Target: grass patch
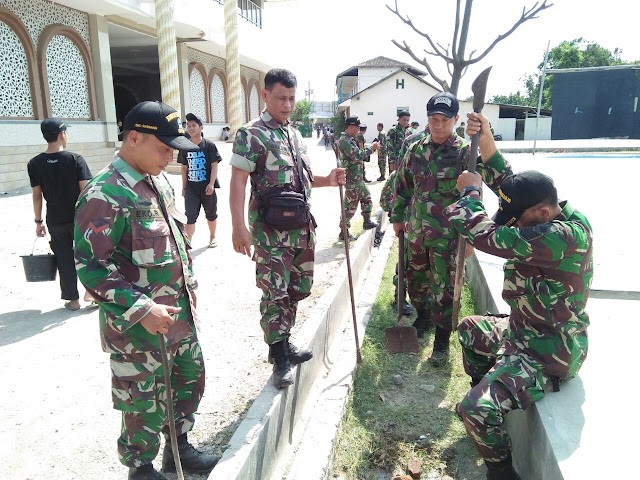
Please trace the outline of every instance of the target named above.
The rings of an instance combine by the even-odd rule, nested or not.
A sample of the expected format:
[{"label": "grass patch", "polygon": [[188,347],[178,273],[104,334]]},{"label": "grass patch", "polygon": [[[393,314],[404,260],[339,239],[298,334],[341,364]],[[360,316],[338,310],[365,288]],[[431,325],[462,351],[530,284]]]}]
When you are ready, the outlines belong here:
[{"label": "grass patch", "polygon": [[[455,335],[451,336],[449,362],[438,369],[427,361],[432,351],[433,329],[420,341],[421,349],[418,354],[391,354],[385,348],[385,329],[396,325],[397,317],[392,305],[394,290],[392,279],[397,259],[397,248],[392,250],[385,269],[381,286],[366,330],[362,351],[363,362],[356,371],[353,390],[350,396],[336,446],[333,463],[332,476],[350,480],[381,479],[405,473],[409,460],[419,460],[422,465],[423,478],[479,479],[484,477],[484,468],[479,467],[479,458],[467,436],[462,422],[455,416],[454,406],[469,390],[469,380],[462,367],[461,348]],[[462,298],[461,315],[472,315],[474,308],[469,289],[465,287]],[[394,381],[394,375],[401,375],[403,382],[399,387]]]}]

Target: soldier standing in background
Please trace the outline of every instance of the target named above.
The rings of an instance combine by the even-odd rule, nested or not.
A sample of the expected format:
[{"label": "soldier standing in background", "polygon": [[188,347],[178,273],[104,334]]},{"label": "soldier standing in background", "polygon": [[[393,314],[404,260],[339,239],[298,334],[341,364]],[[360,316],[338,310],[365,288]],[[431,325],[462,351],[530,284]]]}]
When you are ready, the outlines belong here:
[{"label": "soldier standing in background", "polygon": [[[465,370],[471,378],[471,389],[456,409],[478,453],[486,463],[488,480],[520,480],[512,464],[510,440],[504,425],[505,416],[512,410],[524,410],[545,396],[545,391],[560,389],[560,381],[573,378],[579,371],[587,355],[589,318],[585,310],[593,275],[593,233],[587,218],[566,202],[558,202],[557,192],[552,179],[536,171],[524,171],[513,175],[509,164],[497,149],[487,118],[480,114],[469,113],[468,130],[470,136],[478,134],[482,164],[477,167],[482,174],[465,172],[456,181],[462,197],[443,212],[453,228],[481,251],[506,259],[503,297],[511,308],[509,316],[473,316],[464,318],[458,328]],[[500,197],[499,209],[492,219],[488,216],[482,203],[480,192],[483,180]]]},{"label": "soldier standing in background", "polygon": [[[363,161],[374,151],[378,150],[379,146],[376,141],[369,147],[360,148],[355,139],[360,127],[359,117],[351,116],[345,120],[345,129],[338,141],[338,148],[341,165],[346,171],[346,185],[344,201],[346,216],[347,230],[350,226],[350,222],[360,202],[364,229],[371,229],[377,227],[377,223],[371,220],[372,204],[370,192],[364,181],[363,170]],[[344,240],[341,229],[339,240]]]},{"label": "soldier standing in background", "polygon": [[[269,358],[274,364],[273,380],[276,388],[285,388],[294,383],[290,364],[300,364],[313,358],[310,350],[298,348],[289,341],[291,328],[295,325],[298,302],[310,295],[313,279],[315,236],[315,222],[310,214],[303,226],[284,229],[270,226],[264,214],[269,206],[268,197],[291,193],[302,194],[308,211],[311,187],[336,186],[344,183],[344,171],[339,168],[333,169],[328,176],[313,176],[306,147],[299,132],[291,127],[289,118],[294,109],[297,79],[289,70],[271,69],[265,76],[265,88],[260,92],[266,108],[259,118],[254,119],[238,130],[233,146],[230,203],[233,230],[232,237],[234,251],[251,257],[251,244],[254,248],[253,259],[256,263],[256,284],[263,291],[260,304],[261,322],[265,341],[269,346]],[[250,233],[245,224],[245,205],[246,183],[251,177],[251,193],[248,212]]]},{"label": "soldier standing in background", "polygon": [[[364,149],[366,144],[365,133],[366,135],[367,126],[364,124],[360,124],[359,131],[355,137],[356,143],[360,149]],[[363,161],[362,165],[363,181],[366,183],[372,183],[366,177],[366,170],[364,162],[370,162],[370,155],[367,155]]]},{"label": "soldier standing in background", "polygon": [[376,138],[380,147],[377,154],[378,158],[378,164],[380,173],[380,177],[376,181],[384,181],[386,173],[387,149],[387,144],[386,133],[383,129],[384,127],[382,123],[378,123],[377,128],[378,134]]},{"label": "soldier standing in background", "polygon": [[437,325],[431,361],[436,365],[442,365],[448,357],[453,301],[453,281],[458,235],[450,226],[443,214],[443,209],[457,200],[459,195],[455,187],[457,177],[464,169],[468,160],[468,144],[452,131],[457,121],[459,105],[456,97],[449,92],[434,95],[427,104],[428,125],[430,133],[411,143],[399,167],[395,184],[395,202],[390,219],[397,235],[402,229],[406,232],[409,245],[409,264],[407,270],[407,280],[410,291],[410,297],[418,313],[414,326],[422,337],[432,323]]},{"label": "soldier standing in background", "polygon": [[[88,184],[78,200],[75,222],[76,261],[80,280],[98,303],[102,349],[111,355],[112,395],[115,409],[122,412],[121,433],[117,443],[120,462],[129,467],[129,480],[167,479],[151,465],[160,448],[160,432],[164,432],[166,441],[162,461],[163,471],[176,471],[167,422],[175,420],[180,459],[185,471],[206,474],[215,466],[219,458],[198,452],[188,441],[186,436],[192,428],[205,385],[204,359],[196,332],[196,281],[193,274],[185,230],[186,216],[176,209],[173,189],[162,172],[173,159],[173,149],[198,150],[197,146],[185,138],[177,112],[166,104],[148,101],[136,105],[124,118],[124,140],[117,158]],[[174,393],[174,419],[167,419],[167,404],[163,365],[159,342],[165,340],[172,359],[171,380]]]},{"label": "soldier standing in background", "polygon": [[410,119],[410,114],[406,111],[401,111],[398,116],[398,123],[388,132],[387,137],[388,160],[389,166],[389,172],[396,170],[396,163],[402,159],[399,157],[401,148],[404,140],[407,135],[407,129]]}]

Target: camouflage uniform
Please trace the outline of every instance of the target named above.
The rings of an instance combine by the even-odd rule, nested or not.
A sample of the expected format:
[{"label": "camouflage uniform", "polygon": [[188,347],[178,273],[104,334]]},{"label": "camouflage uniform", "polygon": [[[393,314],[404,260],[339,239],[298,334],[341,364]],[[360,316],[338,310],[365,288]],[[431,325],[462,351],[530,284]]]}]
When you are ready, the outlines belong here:
[{"label": "camouflage uniform", "polygon": [[[366,142],[363,131],[359,131],[355,136],[355,140],[357,145],[359,149],[364,149],[366,145]],[[366,167],[364,162],[370,162],[370,155],[367,155],[363,160],[362,166],[363,178],[364,179],[366,179]],[[363,180],[366,181],[368,180]]]},{"label": "camouflage uniform", "polygon": [[462,138],[465,138],[465,127],[462,125],[461,125],[456,128],[456,134]]},{"label": "camouflage uniform", "polygon": [[386,173],[387,149],[387,141],[386,132],[380,131],[377,136],[378,142],[380,147],[377,153],[378,159],[378,163],[380,174],[380,178],[385,177]]},{"label": "camouflage uniform", "polygon": [[346,218],[347,228],[350,228],[350,221],[357,209],[358,203],[360,203],[363,217],[371,216],[372,208],[372,202],[370,192],[364,181],[363,168],[363,161],[373,150],[369,147],[360,149],[356,143],[355,139],[350,137],[343,132],[338,142],[339,154],[341,165],[346,171],[346,188],[344,201],[344,205],[346,212]]},{"label": "camouflage uniform", "polygon": [[[543,397],[551,379],[571,379],[577,374],[587,354],[587,328],[589,320],[585,309],[593,274],[592,253],[592,230],[587,218],[564,201],[560,203],[562,211],[552,222],[525,228],[512,228],[496,225],[486,213],[478,195],[475,191],[447,208],[445,215],[454,227],[478,249],[506,259],[503,297],[511,309],[510,317],[476,316],[464,318],[458,329],[465,369],[477,385],[470,390],[459,407],[466,429],[480,456],[490,462],[502,461],[510,455],[510,440],[503,425],[505,414],[514,409],[523,410]],[[512,169],[498,151],[482,168],[483,180],[495,191]]]},{"label": "camouflage uniform", "polygon": [[451,319],[453,304],[453,277],[455,273],[455,256],[459,234],[450,228],[443,212],[446,207],[457,200],[459,196],[456,187],[457,178],[466,167],[468,156],[468,144],[454,133],[445,143],[439,145],[432,143],[430,135],[424,135],[420,132],[413,143],[406,147],[406,153],[398,169],[395,185],[395,201],[390,218],[391,223],[409,222],[407,236],[409,247],[409,259],[406,274],[410,297],[416,310],[426,312],[435,325],[446,331],[451,331]]},{"label": "camouflage uniform", "polygon": [[163,174],[153,178],[139,173],[120,158],[116,159],[92,179],[79,197],[76,209],[74,240],[78,278],[98,303],[102,349],[109,354],[112,373],[112,393],[114,408],[122,412],[122,429],[118,444],[119,460],[127,466],[136,467],[150,463],[157,455],[160,443],[159,434],[166,422],[166,395],[158,336],[147,331],[140,322],[156,304],[182,307],[166,336],[169,351],[173,353],[172,384],[174,391],[175,424],[179,436],[192,429],[196,412],[204,390],[205,378],[203,357],[194,326],[193,290],[198,286],[193,274],[184,227],[187,218],[176,210],[172,188]]},{"label": "camouflage uniform", "polygon": [[304,169],[303,173],[306,196],[310,198],[313,178],[305,145],[300,134],[288,124],[282,126],[265,111],[259,118],[253,120],[238,130],[234,144],[231,165],[241,170],[250,172],[251,190],[248,214],[254,252],[253,259],[256,263],[256,284],[262,291],[260,306],[262,327],[266,344],[273,344],[289,338],[290,329],[294,326],[298,302],[310,295],[313,279],[315,236],[315,227],[312,220],[308,227],[285,231],[276,230],[265,225],[259,218],[259,195],[275,188],[302,191],[296,165],[295,149],[299,147]]},{"label": "camouflage uniform", "polygon": [[387,137],[387,143],[388,163],[395,166],[397,161],[400,157],[400,151],[404,140],[408,133],[407,129],[402,129],[401,125],[396,125],[388,132]]}]

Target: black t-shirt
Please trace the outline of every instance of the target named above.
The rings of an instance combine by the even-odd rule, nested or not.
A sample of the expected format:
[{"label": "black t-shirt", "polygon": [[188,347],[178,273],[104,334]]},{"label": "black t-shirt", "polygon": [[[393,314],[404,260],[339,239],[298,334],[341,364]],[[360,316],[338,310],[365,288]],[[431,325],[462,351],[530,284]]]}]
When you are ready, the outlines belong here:
[{"label": "black t-shirt", "polygon": [[71,152],[62,151],[54,153],[41,153],[28,162],[27,168],[30,179],[31,187],[40,186],[46,202],[46,225],[54,225],[74,222],[75,205],[80,192],[79,181],[89,180],[92,176],[87,164],[82,156]]},{"label": "black t-shirt", "polygon": [[[211,174],[211,165],[214,161],[220,163],[222,159],[215,144],[203,137],[199,145],[200,150],[192,152],[180,151],[177,158],[178,163],[182,164],[187,166],[187,187],[191,186],[196,187],[205,186],[210,182]],[[219,189],[220,185],[216,177],[215,187]]]}]

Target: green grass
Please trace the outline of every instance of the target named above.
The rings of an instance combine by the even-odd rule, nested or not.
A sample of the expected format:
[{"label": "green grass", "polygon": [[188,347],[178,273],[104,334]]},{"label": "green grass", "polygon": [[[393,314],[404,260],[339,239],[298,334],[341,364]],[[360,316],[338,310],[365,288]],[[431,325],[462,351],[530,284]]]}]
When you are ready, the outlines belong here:
[{"label": "green grass", "polygon": [[[409,460],[418,459],[422,464],[423,477],[465,479],[481,478],[480,474],[483,470],[478,465],[479,460],[467,436],[462,422],[456,418],[453,408],[469,389],[469,380],[462,367],[460,346],[455,335],[451,337],[449,363],[439,368],[432,366],[428,361],[432,351],[433,329],[420,341],[421,349],[418,354],[391,354],[385,348],[385,329],[396,325],[397,316],[391,305],[394,293],[392,279],[397,258],[397,249],[392,249],[384,273],[382,282],[365,335],[362,351],[363,362],[357,369],[351,394],[336,445],[332,474],[350,480],[377,479],[381,473],[392,474],[404,474]],[[469,290],[465,286],[462,299],[461,316],[474,314],[474,308]],[[393,380],[395,374],[401,375],[404,384],[397,386]]]}]

